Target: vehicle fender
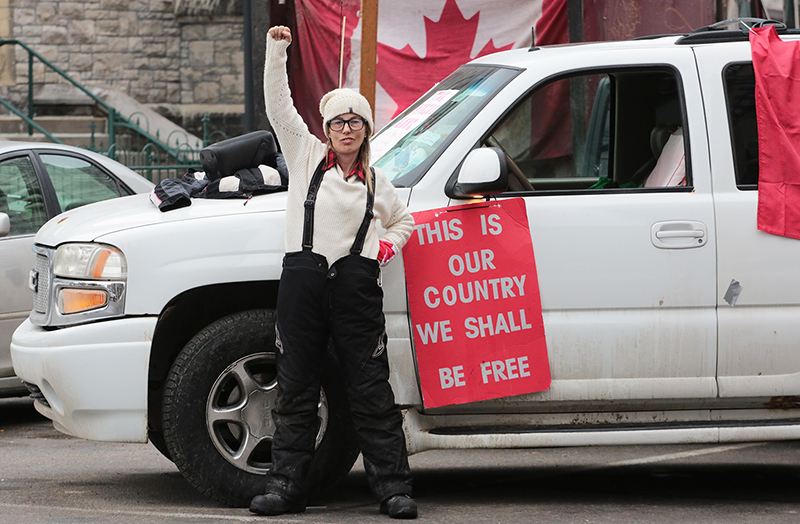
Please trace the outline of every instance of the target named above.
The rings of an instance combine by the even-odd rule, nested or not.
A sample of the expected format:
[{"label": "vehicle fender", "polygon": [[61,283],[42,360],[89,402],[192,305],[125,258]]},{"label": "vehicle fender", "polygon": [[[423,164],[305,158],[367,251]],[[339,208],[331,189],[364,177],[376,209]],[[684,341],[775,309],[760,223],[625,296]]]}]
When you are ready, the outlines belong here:
[{"label": "vehicle fender", "polygon": [[191,220],[160,223],[115,232],[98,237],[96,241],[116,246],[125,254],[128,267],[125,315],[158,315],[169,301],[185,291],[199,287],[231,282],[262,281],[279,281],[285,248],[284,235],[285,213],[280,210],[267,212],[205,217]]}]

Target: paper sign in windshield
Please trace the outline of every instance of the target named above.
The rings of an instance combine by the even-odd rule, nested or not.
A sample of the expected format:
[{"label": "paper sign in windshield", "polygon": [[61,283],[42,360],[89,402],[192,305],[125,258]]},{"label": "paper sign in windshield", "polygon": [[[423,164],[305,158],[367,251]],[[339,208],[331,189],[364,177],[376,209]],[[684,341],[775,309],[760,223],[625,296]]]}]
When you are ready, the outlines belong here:
[{"label": "paper sign in windshield", "polygon": [[397,122],[392,124],[372,140],[370,146],[372,159],[379,159],[397,143],[404,137],[413,131],[426,119],[442,106],[459,91],[455,90],[442,90],[434,94],[427,100]]},{"label": "paper sign in windshield", "polygon": [[508,199],[414,213],[415,229],[403,252],[415,349],[425,407],[431,408],[548,390],[551,381],[536,268],[524,199]]}]

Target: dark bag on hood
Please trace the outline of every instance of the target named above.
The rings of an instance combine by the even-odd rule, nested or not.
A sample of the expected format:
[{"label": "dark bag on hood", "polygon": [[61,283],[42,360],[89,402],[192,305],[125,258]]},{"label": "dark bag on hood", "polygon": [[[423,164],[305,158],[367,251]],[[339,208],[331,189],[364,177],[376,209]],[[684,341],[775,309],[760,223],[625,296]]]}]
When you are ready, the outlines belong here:
[{"label": "dark bag on hood", "polygon": [[269,132],[261,130],[253,132],[216,143],[204,148],[200,153],[200,158],[203,169],[209,181],[213,181],[233,174],[242,169],[254,168],[263,164],[277,167],[275,159],[278,151],[273,135]]}]

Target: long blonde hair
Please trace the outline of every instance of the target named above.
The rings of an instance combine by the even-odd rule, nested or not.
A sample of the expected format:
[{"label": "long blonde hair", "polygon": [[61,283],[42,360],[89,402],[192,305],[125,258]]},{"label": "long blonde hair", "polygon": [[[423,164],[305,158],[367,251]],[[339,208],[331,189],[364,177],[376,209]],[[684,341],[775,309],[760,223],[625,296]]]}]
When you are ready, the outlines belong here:
[{"label": "long blonde hair", "polygon": [[365,136],[359,152],[359,160],[361,161],[367,185],[368,191],[374,192],[374,188],[372,186],[372,179],[370,165],[370,153],[371,151],[369,138],[371,134],[370,124],[365,120],[364,124],[365,128]]}]

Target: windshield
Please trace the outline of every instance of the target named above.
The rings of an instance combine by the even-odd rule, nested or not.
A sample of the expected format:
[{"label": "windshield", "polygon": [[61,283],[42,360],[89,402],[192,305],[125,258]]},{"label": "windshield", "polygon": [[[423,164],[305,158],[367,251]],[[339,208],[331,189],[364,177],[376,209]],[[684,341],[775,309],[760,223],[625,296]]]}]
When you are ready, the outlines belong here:
[{"label": "windshield", "polygon": [[444,148],[486,103],[520,71],[516,69],[473,65],[459,68],[380,131],[370,142],[372,164],[382,169],[396,187],[409,187],[419,180]]}]

